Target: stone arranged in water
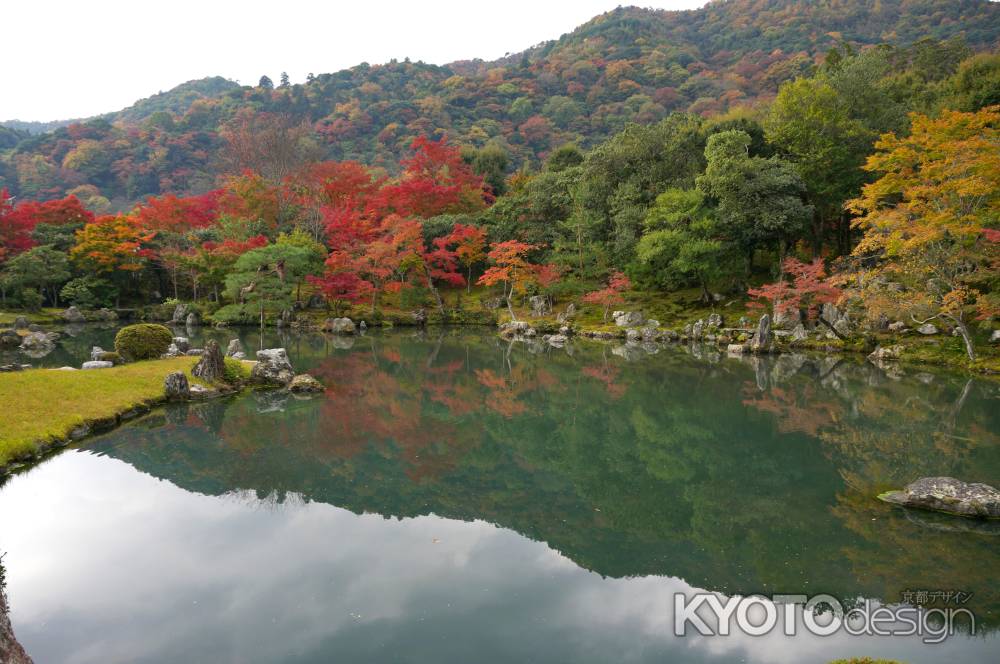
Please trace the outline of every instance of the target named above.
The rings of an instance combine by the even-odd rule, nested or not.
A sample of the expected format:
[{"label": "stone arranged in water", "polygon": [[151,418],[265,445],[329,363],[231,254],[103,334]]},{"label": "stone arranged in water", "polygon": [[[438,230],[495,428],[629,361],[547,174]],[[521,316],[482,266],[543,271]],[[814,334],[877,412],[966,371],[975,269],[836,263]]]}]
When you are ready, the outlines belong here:
[{"label": "stone arranged in water", "polygon": [[192,375],[208,382],[218,382],[222,380],[225,372],[224,361],[221,350],[217,341],[213,340],[209,340],[206,344],[204,351],[201,358],[192,370]]},{"label": "stone arranged in water", "polygon": [[257,362],[251,372],[251,380],[255,382],[285,385],[291,382],[295,375],[294,371],[284,348],[258,350],[256,354]]},{"label": "stone arranged in water", "polygon": [[190,396],[190,386],[186,376],[183,372],[173,372],[167,375],[164,382],[166,397],[171,400],[187,400]]},{"label": "stone arranged in water", "polygon": [[1000,518],[1000,491],[988,485],[979,483],[966,483],[951,477],[932,477],[918,479],[901,491],[893,491],[882,494],[878,497],[887,502],[909,507],[939,511],[963,516],[985,518]]},{"label": "stone arranged in water", "polygon": [[340,318],[334,318],[326,319],[322,327],[322,331],[338,334],[353,334],[356,332],[355,323],[349,318],[344,317]]},{"label": "stone arranged in water", "polygon": [[325,390],[325,386],[319,381],[308,374],[299,374],[292,379],[288,386],[290,391],[298,393],[310,393],[321,392]]}]

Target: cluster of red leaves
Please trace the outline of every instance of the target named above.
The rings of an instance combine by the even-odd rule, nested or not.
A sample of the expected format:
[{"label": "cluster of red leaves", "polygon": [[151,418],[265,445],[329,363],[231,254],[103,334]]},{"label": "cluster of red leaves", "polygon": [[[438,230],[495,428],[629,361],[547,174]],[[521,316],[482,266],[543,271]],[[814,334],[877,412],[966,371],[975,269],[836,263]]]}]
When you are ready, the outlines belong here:
[{"label": "cluster of red leaves", "polygon": [[805,309],[809,319],[815,319],[823,304],[836,302],[842,297],[842,291],[827,280],[823,259],[817,258],[810,263],[804,263],[789,256],[782,264],[783,270],[791,280],[781,279],[773,283],[764,285],[759,288],[748,288],[748,294],[755,299],[754,306],[764,306],[761,300],[768,300],[776,313]]}]

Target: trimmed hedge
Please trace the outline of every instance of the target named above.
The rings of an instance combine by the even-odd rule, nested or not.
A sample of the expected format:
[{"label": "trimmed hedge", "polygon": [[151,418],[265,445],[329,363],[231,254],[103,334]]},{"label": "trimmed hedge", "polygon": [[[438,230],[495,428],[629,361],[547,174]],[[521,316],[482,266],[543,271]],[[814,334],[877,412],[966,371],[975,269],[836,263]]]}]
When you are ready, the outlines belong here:
[{"label": "trimmed hedge", "polygon": [[172,342],[173,337],[169,329],[161,325],[144,323],[127,326],[119,330],[115,338],[115,346],[116,352],[128,361],[133,361],[159,358],[165,353]]}]

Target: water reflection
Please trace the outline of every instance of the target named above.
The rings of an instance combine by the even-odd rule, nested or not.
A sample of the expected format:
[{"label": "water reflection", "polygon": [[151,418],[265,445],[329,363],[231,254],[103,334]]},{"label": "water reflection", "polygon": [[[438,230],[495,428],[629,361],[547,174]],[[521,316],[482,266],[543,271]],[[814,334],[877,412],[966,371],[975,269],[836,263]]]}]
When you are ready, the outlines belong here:
[{"label": "water reflection", "polygon": [[970,605],[987,628],[997,625],[998,530],[900,511],[871,499],[877,491],[932,473],[997,483],[1000,461],[995,385],[942,375],[890,376],[870,365],[836,358],[724,358],[700,348],[649,350],[583,343],[566,350],[501,342],[489,334],[432,331],[361,336],[350,347],[334,337],[300,336],[286,339],[293,362],[331,386],[321,398],[298,399],[274,392],[173,407],[44,464],[0,489],[1,548],[8,550],[15,624],[29,650],[50,647],[48,661],[96,661],[98,653],[119,653],[99,661],[172,661],[205,658],[224,661],[455,660],[471,658],[606,661],[821,661],[860,652],[932,662],[951,653],[965,661],[990,661],[996,641],[959,638],[926,651],[917,641],[833,639],[676,639],[671,635],[671,592],[701,588],[726,593],[828,592],[846,599],[868,597],[895,603],[909,589],[962,589],[976,593]]}]

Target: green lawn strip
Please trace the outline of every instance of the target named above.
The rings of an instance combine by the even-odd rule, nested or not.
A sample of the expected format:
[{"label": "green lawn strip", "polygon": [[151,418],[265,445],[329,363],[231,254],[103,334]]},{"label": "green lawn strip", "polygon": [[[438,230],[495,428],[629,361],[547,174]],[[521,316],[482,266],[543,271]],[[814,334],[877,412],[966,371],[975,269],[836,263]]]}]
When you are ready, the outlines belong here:
[{"label": "green lawn strip", "polygon": [[107,369],[71,371],[40,369],[0,374],[0,466],[35,452],[47,443],[66,439],[74,428],[82,424],[112,417],[148,402],[158,400],[164,396],[164,378],[171,372],[184,371],[193,383],[201,383],[191,378],[190,371],[197,361],[198,357],[180,357],[139,362]]},{"label": "green lawn strip", "polygon": [[24,317],[29,323],[46,324],[60,323],[65,322],[59,315],[65,309],[45,308],[36,312],[4,311],[0,311],[0,327],[7,327],[12,326],[15,320],[19,317]]}]

